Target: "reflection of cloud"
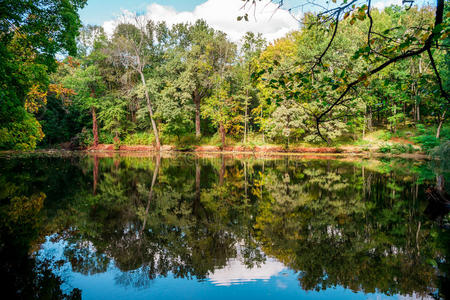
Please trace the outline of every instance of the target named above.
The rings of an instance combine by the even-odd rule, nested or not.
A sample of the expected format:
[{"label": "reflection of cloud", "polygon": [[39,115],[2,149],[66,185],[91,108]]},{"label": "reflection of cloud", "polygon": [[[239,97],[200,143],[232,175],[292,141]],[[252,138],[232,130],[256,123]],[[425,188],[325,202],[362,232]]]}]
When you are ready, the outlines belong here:
[{"label": "reflection of cloud", "polygon": [[277,280],[276,283],[277,287],[281,289],[285,289],[287,288],[287,284],[286,284],[279,280]]},{"label": "reflection of cloud", "polygon": [[398,299],[403,300],[420,300],[418,299],[425,300],[430,300],[434,299],[434,298],[428,295],[418,294],[419,293],[414,293],[411,295],[403,296],[401,295],[400,294]]},{"label": "reflection of cloud", "polygon": [[215,270],[214,272],[208,276],[212,283],[219,286],[228,286],[248,282],[252,282],[258,280],[269,280],[273,276],[275,276],[285,269],[285,266],[281,263],[273,259],[268,258],[265,263],[260,266],[256,266],[252,268],[248,268],[238,259],[231,259],[228,263],[224,268]]}]

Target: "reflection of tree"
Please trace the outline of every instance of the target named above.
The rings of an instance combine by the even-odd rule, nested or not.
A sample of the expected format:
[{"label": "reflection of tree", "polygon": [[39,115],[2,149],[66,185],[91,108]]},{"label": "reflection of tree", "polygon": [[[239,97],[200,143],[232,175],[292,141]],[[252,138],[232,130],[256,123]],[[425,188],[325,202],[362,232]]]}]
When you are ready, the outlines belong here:
[{"label": "reflection of tree", "polygon": [[[59,203],[55,203],[50,195],[58,196],[60,189],[65,191],[67,196],[74,190],[67,184],[65,176],[73,170],[73,166],[60,160],[56,163],[48,158],[25,158],[18,160],[2,160],[0,165],[0,216],[2,221],[0,225],[0,275],[2,279],[2,297],[6,299],[81,299],[81,290],[75,289],[68,294],[63,293],[60,286],[64,283],[61,277],[53,273],[52,264],[47,260],[37,261],[30,255],[44,239],[45,235],[52,231],[60,228],[48,223],[48,220],[54,216],[53,211],[64,206]],[[78,182],[75,175],[72,182]]]},{"label": "reflection of tree", "polygon": [[[435,270],[426,260],[439,254],[432,244],[432,234],[434,230],[431,223],[425,220],[423,214],[424,207],[416,197],[415,189],[409,188],[400,178],[368,172],[364,175],[371,179],[372,185],[360,181],[360,170],[344,169],[342,165],[330,168],[328,163],[327,168],[301,167],[294,172],[278,175],[271,171],[265,179],[264,186],[266,192],[265,203],[271,203],[262,206],[256,225],[260,239],[263,243],[266,254],[274,255],[293,269],[299,271],[299,279],[304,289],[322,289],[337,285],[342,285],[352,289],[367,292],[381,291],[388,294],[420,292],[427,293],[435,277]],[[285,183],[291,178],[295,178],[296,173],[305,175],[300,182]],[[292,205],[286,206],[289,201]]]},{"label": "reflection of tree", "polygon": [[[182,156],[176,159],[154,158],[83,158],[36,164],[32,161],[26,172],[18,172],[13,176],[0,176],[0,182],[5,188],[0,194],[2,216],[10,221],[3,228],[15,229],[16,223],[29,227],[26,242],[32,244],[47,235],[56,232],[68,242],[63,254],[74,270],[85,275],[106,272],[112,260],[121,272],[116,278],[117,283],[137,287],[148,287],[154,278],[171,274],[176,277],[204,279],[218,268],[223,268],[231,259],[240,259],[248,268],[265,262],[267,255],[273,256],[297,272],[303,289],[319,289],[339,285],[366,292],[381,291],[387,294],[416,292],[425,293],[432,287],[446,281],[445,276],[437,283],[438,268],[445,270],[442,259],[447,257],[445,241],[449,234],[424,215],[427,204],[423,200],[423,187],[403,164],[398,170],[392,162],[382,163],[375,172],[373,166],[329,161],[308,161],[288,159],[267,161],[254,159],[236,160],[224,157],[205,159]],[[14,167],[5,172],[12,175]]]}]

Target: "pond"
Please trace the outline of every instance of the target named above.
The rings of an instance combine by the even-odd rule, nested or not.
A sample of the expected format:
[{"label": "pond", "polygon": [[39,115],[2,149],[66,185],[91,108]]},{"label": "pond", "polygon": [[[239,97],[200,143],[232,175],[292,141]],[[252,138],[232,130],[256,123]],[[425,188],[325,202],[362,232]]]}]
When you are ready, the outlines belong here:
[{"label": "pond", "polygon": [[1,270],[5,295],[9,299],[257,299],[326,299],[443,298],[449,296],[449,206],[433,200],[437,182],[445,187],[448,170],[440,170],[434,162],[423,161],[316,156],[285,156],[258,158],[253,156],[174,154],[157,155],[139,154],[21,154],[0,154]]}]

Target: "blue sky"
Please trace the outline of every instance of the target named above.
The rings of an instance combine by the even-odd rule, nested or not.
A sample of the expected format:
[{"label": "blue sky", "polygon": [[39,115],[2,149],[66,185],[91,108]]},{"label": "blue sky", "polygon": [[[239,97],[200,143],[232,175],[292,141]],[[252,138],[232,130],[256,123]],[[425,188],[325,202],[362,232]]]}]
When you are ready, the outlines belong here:
[{"label": "blue sky", "polygon": [[[232,41],[238,42],[247,30],[256,33],[261,33],[269,42],[286,35],[289,32],[299,29],[299,22],[287,11],[279,8],[274,4],[266,5],[269,0],[258,2],[256,18],[251,17],[249,22],[237,22],[236,17],[246,12],[241,9],[243,4],[242,0],[105,0],[88,0],[88,5],[79,13],[83,24],[91,24],[102,25],[107,34],[112,34],[117,24],[117,18],[123,14],[130,16],[134,13],[141,13],[146,19],[150,19],[156,22],[163,21],[170,26],[177,23],[192,23],[199,19],[204,19],[212,28],[225,32]],[[394,4],[401,4],[401,0],[373,0],[373,7],[382,8]],[[299,3],[305,3],[307,0],[285,0],[285,7],[292,7]],[[296,12],[297,18],[301,18],[301,11]],[[414,0],[418,3],[431,0]],[[327,0],[313,0],[319,2],[323,3]],[[253,16],[253,11],[247,12]],[[312,9],[309,5],[307,10]]]},{"label": "blue sky", "polygon": [[128,0],[88,0],[88,3],[86,7],[80,11],[80,16],[84,24],[95,24],[100,25],[116,16],[121,14],[121,10],[125,9],[138,12],[145,11],[147,5],[154,3],[166,6],[172,6],[178,11],[192,11],[198,5],[206,1],[204,0]]}]

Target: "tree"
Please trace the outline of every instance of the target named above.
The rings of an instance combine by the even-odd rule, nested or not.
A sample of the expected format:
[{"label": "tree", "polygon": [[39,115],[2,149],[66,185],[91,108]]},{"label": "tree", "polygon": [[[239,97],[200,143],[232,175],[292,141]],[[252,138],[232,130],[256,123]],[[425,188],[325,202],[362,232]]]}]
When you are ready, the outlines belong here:
[{"label": "tree", "polygon": [[[423,53],[427,53],[433,68],[440,91],[441,96],[450,104],[450,99],[444,87],[432,53],[432,49],[440,46],[439,42],[448,35],[448,23],[444,21],[445,0],[437,0],[434,20],[434,24],[429,24],[407,27],[400,26],[395,28],[391,28],[383,32],[377,32],[372,14],[372,0],[361,1],[357,0],[349,1],[343,0],[341,4],[333,0],[334,4],[326,8],[311,2],[306,2],[297,6],[303,8],[311,5],[319,10],[314,21],[309,25],[320,24],[329,31],[329,41],[323,51],[310,62],[310,67],[305,70],[295,73],[288,79],[294,81],[313,73],[326,65],[326,55],[332,46],[338,34],[339,25],[345,20],[349,18],[351,25],[359,21],[366,21],[368,25],[366,31],[366,44],[356,51],[354,57],[364,57],[370,61],[370,67],[351,78],[342,73],[342,78],[346,78],[340,85],[340,92],[327,107],[314,115],[317,133],[322,139],[326,140],[321,131],[320,124],[334,119],[329,115],[335,108],[344,105],[349,95],[359,83],[366,82],[369,77],[398,62]],[[257,2],[252,0],[245,0],[244,7],[251,4],[256,8]],[[283,6],[283,1],[278,1],[279,7]],[[413,2],[407,1],[410,9]],[[247,13],[244,18],[248,19]]]},{"label": "tree", "polygon": [[155,24],[154,22],[146,20],[145,17],[135,16],[134,20],[134,24],[128,23],[119,24],[115,30],[113,44],[114,49],[111,54],[117,64],[121,65],[126,68],[130,68],[137,72],[140,78],[144,91],[148,111],[155,139],[157,151],[161,145],[158,128],[154,119],[154,110],[147,86],[147,82],[144,73],[146,68],[151,67],[157,46],[155,39],[161,39],[166,28],[164,23]]},{"label": "tree", "polygon": [[69,74],[61,80],[64,85],[76,91],[77,95],[75,96],[77,104],[82,108],[90,111],[92,119],[93,146],[96,147],[99,142],[97,115],[97,110],[101,104],[101,97],[103,96],[105,88],[103,84],[102,79],[95,65],[85,66],[78,65],[77,67],[68,67]]},{"label": "tree", "polygon": [[249,129],[249,117],[250,115],[249,110],[252,108],[249,108],[250,102],[252,99],[252,93],[254,96],[257,92],[255,85],[255,83],[252,78],[252,74],[256,71],[256,67],[257,59],[265,47],[266,41],[259,32],[258,36],[251,32],[247,32],[242,39],[241,58],[240,66],[242,69],[243,74],[242,87],[240,93],[241,98],[244,100],[244,144],[248,143],[247,142],[247,138]]},{"label": "tree", "polygon": [[218,70],[213,74],[214,90],[208,100],[207,106],[203,112],[205,116],[209,116],[214,124],[218,126],[221,139],[222,147],[225,147],[225,139],[226,131],[233,123],[233,115],[236,111],[236,103],[233,99],[232,94],[232,85],[230,81],[231,74],[230,74],[232,63],[234,62],[236,55],[236,46],[227,40],[225,34],[221,33],[218,33],[211,46],[210,55],[216,58],[214,67]]},{"label": "tree", "polygon": [[85,5],[86,1],[82,0],[57,1],[51,0],[22,1],[5,0],[0,3],[0,14],[2,18],[0,22],[0,83],[2,87],[0,91],[1,104],[0,109],[0,148],[22,148],[32,149],[43,137],[40,125],[33,114],[25,110],[25,103],[30,92],[37,91],[44,94],[48,91],[49,80],[47,72],[54,72],[57,65],[55,59],[56,53],[66,51],[70,54],[75,54],[76,50],[75,38],[78,34],[78,30],[81,25],[77,11]]}]

